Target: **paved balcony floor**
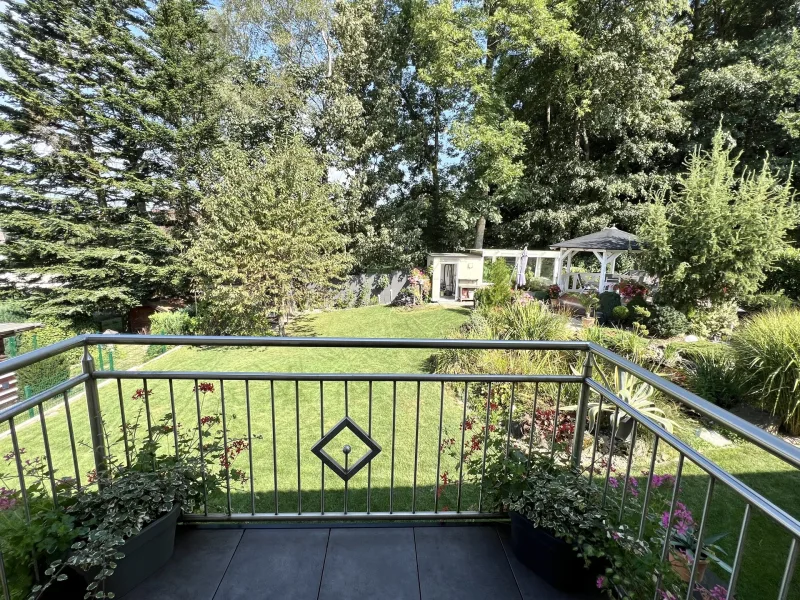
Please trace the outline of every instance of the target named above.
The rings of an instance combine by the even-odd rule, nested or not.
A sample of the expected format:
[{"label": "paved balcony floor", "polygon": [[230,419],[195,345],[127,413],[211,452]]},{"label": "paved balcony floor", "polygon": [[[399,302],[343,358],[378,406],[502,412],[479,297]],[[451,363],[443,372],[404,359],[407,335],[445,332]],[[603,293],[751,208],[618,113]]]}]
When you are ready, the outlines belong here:
[{"label": "paved balcony floor", "polygon": [[553,589],[516,561],[510,549],[506,530],[501,526],[464,526],[416,527],[399,527],[198,529],[179,528],[174,557],[165,567],[126,596],[124,600],[336,600],[370,598],[385,600],[564,600],[576,598]]}]

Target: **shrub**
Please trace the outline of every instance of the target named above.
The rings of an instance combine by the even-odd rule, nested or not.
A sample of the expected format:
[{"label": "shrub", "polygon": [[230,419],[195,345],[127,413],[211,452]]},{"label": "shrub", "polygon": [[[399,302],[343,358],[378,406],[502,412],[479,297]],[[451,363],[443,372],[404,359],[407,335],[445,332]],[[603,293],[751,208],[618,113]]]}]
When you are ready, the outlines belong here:
[{"label": "shrub", "polygon": [[630,310],[625,306],[620,305],[614,307],[611,313],[611,320],[617,323],[622,323],[628,321]]},{"label": "shrub", "polygon": [[186,335],[194,333],[196,325],[195,319],[190,314],[188,310],[178,310],[174,311],[166,311],[153,313],[149,318],[150,324],[150,332],[154,334],[177,335]]},{"label": "shrub", "polygon": [[774,292],[772,293],[759,293],[745,296],[739,300],[740,307],[748,312],[753,313],[760,312],[771,309],[788,309],[795,305],[794,301],[782,292]]},{"label": "shrub", "polygon": [[548,291],[546,290],[538,290],[533,292],[533,297],[537,300],[545,302],[545,301],[549,300],[550,296]]},{"label": "shrub", "polygon": [[707,338],[727,338],[738,324],[738,309],[736,303],[732,302],[722,302],[717,304],[694,309],[689,316],[689,331],[696,335]]},{"label": "shrub", "polygon": [[499,311],[494,311],[490,314],[489,321],[492,332],[496,338],[510,340],[564,340],[569,338],[568,317],[563,314],[550,311],[542,302],[533,301],[525,304],[515,303]]},{"label": "shrub", "polygon": [[614,309],[621,306],[621,298],[619,294],[615,292],[607,291],[599,294],[599,310],[603,316],[602,320],[604,324],[610,322],[614,316]]},{"label": "shrub", "polygon": [[650,317],[647,319],[646,324],[652,335],[663,338],[668,338],[683,334],[689,329],[689,323],[687,317],[675,308],[668,306],[661,306],[655,305],[650,308]]},{"label": "shrub", "polygon": [[526,274],[526,284],[525,289],[532,292],[537,291],[545,291],[549,288],[551,284],[551,280],[547,278],[543,277],[539,277],[533,276],[530,269]]},{"label": "shrub", "polygon": [[384,290],[389,287],[390,287],[391,283],[390,279],[388,274],[383,273],[376,279],[375,284],[375,289],[379,292]]},{"label": "shrub", "polygon": [[742,385],[737,372],[735,356],[728,344],[714,344],[712,345],[700,345],[690,353],[692,364],[687,370],[687,385],[691,391],[723,408],[730,408],[739,402],[743,396]]},{"label": "shrub", "polygon": [[476,300],[482,305],[488,308],[508,305],[512,301],[513,295],[511,287],[511,270],[505,260],[496,260],[488,266],[487,280],[491,285],[480,289],[476,291]]},{"label": "shrub", "polygon": [[0,302],[0,323],[16,323],[27,322],[29,319],[29,315],[20,302],[12,301]]},{"label": "shrub", "polygon": [[783,291],[786,296],[793,300],[800,300],[800,249],[794,248],[786,248],[777,254],[775,261],[772,265],[773,269],[767,272],[766,278],[761,287],[762,290]]},{"label": "shrub", "polygon": [[635,331],[628,331],[621,329],[598,327],[582,329],[585,340],[605,347],[631,361],[641,365],[647,365],[652,355],[650,348],[650,341]]},{"label": "shrub", "polygon": [[731,345],[735,354],[736,365],[742,376],[746,391],[751,399],[781,418],[784,427],[793,435],[800,434],[800,345],[800,309],[766,311],[751,317],[732,336]]},{"label": "shrub", "polygon": [[704,300],[716,304],[758,291],[778,252],[786,247],[786,233],[798,223],[798,211],[791,188],[772,169],[767,159],[760,169],[743,169],[720,127],[714,137],[711,149],[705,152],[698,149],[688,158],[686,173],[680,177],[669,197],[664,190],[655,193],[651,198],[639,232],[645,250],[641,256],[642,266],[651,274],[659,277],[659,294],[671,305],[688,310]]},{"label": "shrub", "polygon": [[361,307],[368,306],[370,303],[371,291],[369,286],[365,283],[361,288],[359,295],[356,300],[356,307]]},{"label": "shrub", "polygon": [[400,290],[390,305],[397,307],[409,307],[421,305],[423,303],[421,294],[419,290],[416,286],[406,287]]}]

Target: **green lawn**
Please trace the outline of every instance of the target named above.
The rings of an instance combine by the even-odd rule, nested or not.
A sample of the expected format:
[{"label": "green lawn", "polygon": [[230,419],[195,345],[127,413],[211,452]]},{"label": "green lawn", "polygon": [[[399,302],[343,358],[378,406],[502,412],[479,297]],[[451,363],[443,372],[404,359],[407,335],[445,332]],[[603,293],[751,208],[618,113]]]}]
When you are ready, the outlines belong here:
[{"label": "green lawn", "polygon": [[[278,509],[282,512],[297,511],[300,498],[303,512],[320,511],[322,464],[309,450],[321,434],[344,416],[344,382],[324,383],[324,422],[320,422],[320,388],[318,383],[275,382],[275,393]],[[429,350],[181,348],[159,358],[146,367],[150,370],[256,371],[269,372],[425,372]],[[292,334],[343,337],[447,337],[466,319],[467,310],[432,307],[409,311],[378,306],[317,314],[294,324]],[[713,448],[691,435],[691,421],[685,419],[680,436],[718,464],[791,513],[800,517],[800,472],[741,441],[727,448]],[[751,521],[737,599],[776,597],[790,539],[756,511]],[[256,512],[275,512],[270,390],[267,382],[253,382],[250,387],[253,442],[253,470],[250,474],[246,452],[234,464],[252,476]],[[416,428],[416,383],[397,384],[395,464],[393,510],[407,511],[412,509]],[[437,466],[440,384],[423,384],[420,390],[416,510],[431,510],[434,505]],[[373,436],[384,449],[372,464],[371,511],[388,511],[392,456],[392,383],[373,383]],[[733,555],[744,505],[723,486],[716,487],[709,532],[731,531],[724,544]],[[48,432],[54,461],[60,475],[73,474],[64,409],[47,416]],[[230,437],[247,436],[244,382],[226,382],[224,387]],[[82,477],[92,468],[85,402],[81,398],[71,404]],[[192,382],[174,382],[177,420],[190,428],[198,422]],[[348,413],[366,430],[369,425],[369,383],[348,384]],[[682,495],[699,519],[707,477],[690,466],[686,468]],[[116,383],[101,387],[101,406],[108,430],[116,437],[121,421]],[[456,389],[445,388],[443,418],[445,434],[458,437],[462,406]],[[349,483],[348,511],[367,510],[367,468]],[[326,468],[325,477],[325,511],[335,512],[343,509],[343,483]],[[151,409],[155,420],[169,412],[168,383],[151,380]],[[20,441],[30,457],[44,454],[38,421],[20,430]],[[142,381],[123,381],[122,393],[128,422],[144,404],[131,398]],[[235,512],[251,511],[250,484],[233,487],[232,507]],[[333,454],[347,442],[354,447],[353,456],[360,455],[362,447],[352,436],[341,434],[328,449]],[[205,399],[202,414],[213,413],[220,403],[219,382],[214,380],[216,391]],[[477,490],[464,488],[463,509],[477,508]],[[223,494],[210,498],[210,512],[224,512],[227,503]],[[455,488],[449,487],[439,506],[455,510]],[[443,454],[441,472],[455,473],[456,463]],[[299,403],[300,497],[298,499],[297,411]],[[0,450],[4,455],[12,448],[7,437],[0,439]],[[668,459],[658,470],[666,472],[675,467]],[[797,583],[789,597],[800,598]]]},{"label": "green lawn", "polygon": [[[280,512],[298,511],[297,422],[300,430],[300,484],[303,512],[320,511],[322,464],[309,450],[322,433],[344,417],[344,382],[324,383],[324,425],[320,419],[320,385],[312,382],[274,382],[275,397],[278,500]],[[329,349],[272,348],[268,349],[180,348],[154,361],[146,369],[156,370],[303,372],[424,372],[429,350]],[[466,318],[466,310],[433,307],[411,311],[379,307],[316,314],[295,324],[293,333],[301,335],[355,337],[448,337]],[[269,382],[251,382],[250,389],[252,425],[253,481],[256,512],[275,512],[270,393]],[[412,510],[416,429],[416,383],[397,383],[395,461],[393,510]],[[420,392],[416,509],[431,510],[434,503],[441,385],[429,383],[421,385]],[[392,382],[373,383],[373,436],[384,449],[372,464],[371,511],[388,510],[391,476]],[[48,433],[54,462],[60,476],[73,474],[65,414],[63,408],[47,417]],[[224,385],[229,437],[247,437],[244,382],[228,381]],[[83,477],[93,468],[85,403],[80,399],[72,403],[71,411],[79,453],[80,472]],[[369,426],[369,384],[365,381],[348,383],[348,414],[366,430]],[[174,382],[177,421],[191,428],[198,419],[192,381]],[[101,387],[101,410],[111,439],[117,439],[121,422],[117,385],[113,383]],[[154,421],[170,412],[167,381],[150,381],[150,406]],[[366,468],[349,483],[348,511],[365,511],[368,473]],[[343,510],[343,483],[326,468],[325,479],[325,511]],[[450,389],[445,390],[444,426],[447,431],[458,431],[462,407]],[[143,387],[142,381],[128,380],[121,384],[127,422],[133,421],[144,401],[131,399],[136,389]],[[40,429],[37,422],[20,430],[20,445],[27,449],[27,456],[43,454]],[[351,444],[354,459],[364,453],[362,443],[344,431],[330,445],[328,451],[343,463],[342,445]],[[233,485],[233,511],[251,511],[250,485]],[[214,381],[217,390],[204,399],[202,415],[217,411],[220,403],[219,381]],[[209,512],[225,511],[224,495],[210,499]],[[249,472],[247,453],[239,455],[234,465]],[[475,496],[469,489],[462,508],[469,508]],[[11,449],[9,438],[0,440],[3,455]],[[444,458],[442,471],[449,468]]]}]

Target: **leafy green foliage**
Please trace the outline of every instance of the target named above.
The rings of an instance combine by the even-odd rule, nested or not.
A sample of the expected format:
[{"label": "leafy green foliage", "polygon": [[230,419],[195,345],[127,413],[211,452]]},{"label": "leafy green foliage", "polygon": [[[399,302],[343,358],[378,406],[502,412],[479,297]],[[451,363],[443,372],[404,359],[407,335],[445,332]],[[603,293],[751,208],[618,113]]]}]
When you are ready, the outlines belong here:
[{"label": "leafy green foliage", "polygon": [[751,313],[760,312],[772,309],[787,309],[795,306],[796,302],[781,292],[774,292],[772,293],[760,293],[748,295],[741,298],[739,303],[741,308]]},{"label": "leafy green foliage", "polygon": [[765,312],[751,317],[732,335],[731,344],[735,354],[737,367],[741,372],[745,389],[751,400],[781,418],[784,427],[794,435],[800,434],[800,389],[797,384],[800,379],[800,310],[791,309]]},{"label": "leafy green foliage", "polygon": [[489,264],[486,282],[491,284],[476,291],[475,296],[479,304],[488,308],[507,306],[513,298],[513,292],[511,286],[511,270],[505,260],[495,260]]},{"label": "leafy green foliage", "polygon": [[741,374],[736,364],[735,355],[728,345],[716,344],[698,347],[696,351],[690,354],[692,364],[688,368],[687,387],[703,398],[712,402],[723,408],[729,408],[739,403],[745,396],[741,381]]},{"label": "leafy green foliage", "polygon": [[712,305],[700,306],[689,313],[689,331],[697,336],[708,338],[726,338],[730,336],[732,331],[739,325],[738,310],[736,303],[728,301]]},{"label": "leafy green foliage", "polygon": [[761,290],[766,291],[782,291],[788,297],[793,300],[800,300],[800,249],[789,247],[778,253],[770,271],[767,274],[765,280],[761,286]]},{"label": "leafy green foliage", "polygon": [[689,322],[686,316],[676,309],[670,306],[660,305],[654,305],[650,307],[650,316],[646,321],[647,326],[652,335],[663,338],[668,338],[680,335],[686,333],[689,327]]},{"label": "leafy green foliage", "polygon": [[197,314],[205,331],[228,334],[270,334],[274,317],[281,332],[290,314],[301,308],[314,306],[349,268],[349,258],[344,251],[344,237],[336,230],[342,216],[330,199],[335,187],[322,183],[325,170],[310,148],[297,137],[274,148],[260,148],[252,154],[232,146],[215,153],[215,164],[206,177],[208,193],[203,202],[204,217],[198,229],[191,253],[192,264],[195,270],[195,285],[204,302]]},{"label": "leafy green foliage", "polygon": [[195,333],[196,321],[191,315],[188,310],[182,309],[181,310],[158,312],[153,313],[149,318],[150,326],[150,332],[154,334],[177,335],[185,335]]},{"label": "leafy green foliage", "polygon": [[[618,316],[614,314],[614,310],[621,305],[621,299],[618,293],[610,291],[599,293],[599,311],[603,314],[603,318],[606,323],[610,322],[612,318],[618,321],[621,319]],[[621,320],[625,320],[623,316]]]},{"label": "leafy green foliage", "polygon": [[646,247],[643,257],[644,267],[659,278],[659,296],[663,302],[688,310],[702,301],[716,303],[730,300],[756,291],[764,280],[775,253],[784,247],[787,230],[797,225],[798,214],[788,182],[780,183],[766,159],[760,170],[737,174],[738,158],[732,157],[720,127],[715,135],[711,149],[702,153],[698,148],[686,163],[687,173],[679,178],[677,190],[667,199],[663,191],[655,194],[640,232]]}]

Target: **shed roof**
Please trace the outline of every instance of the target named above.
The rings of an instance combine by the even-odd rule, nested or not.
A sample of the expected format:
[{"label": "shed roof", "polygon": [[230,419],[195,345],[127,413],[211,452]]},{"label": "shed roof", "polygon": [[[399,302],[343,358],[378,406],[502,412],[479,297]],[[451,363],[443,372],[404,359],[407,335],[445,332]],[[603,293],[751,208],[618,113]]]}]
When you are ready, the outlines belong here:
[{"label": "shed roof", "polygon": [[633,234],[626,232],[615,227],[606,227],[600,231],[576,238],[560,242],[552,245],[551,248],[558,249],[615,250],[640,250],[641,246],[637,237]]},{"label": "shed roof", "polygon": [[0,323],[0,338],[6,338],[22,332],[42,327],[42,323]]}]

